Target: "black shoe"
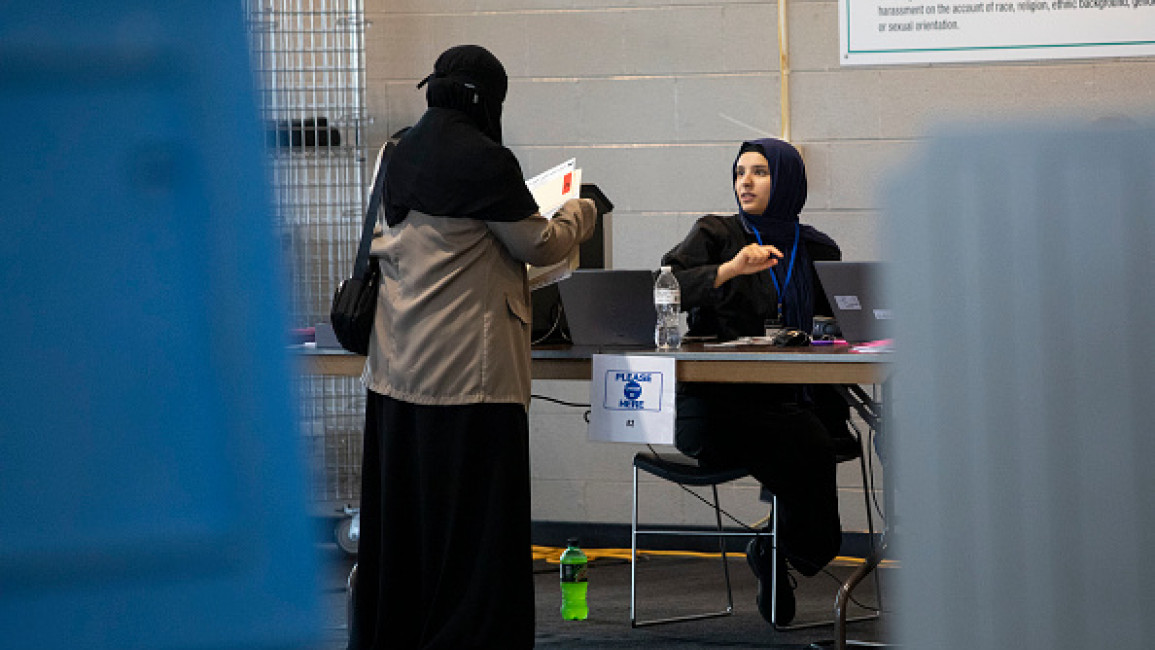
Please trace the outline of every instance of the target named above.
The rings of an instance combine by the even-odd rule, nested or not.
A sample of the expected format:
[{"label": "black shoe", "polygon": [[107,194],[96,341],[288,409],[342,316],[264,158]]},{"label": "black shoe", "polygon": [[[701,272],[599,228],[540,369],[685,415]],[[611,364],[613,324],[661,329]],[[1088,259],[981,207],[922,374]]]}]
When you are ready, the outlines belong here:
[{"label": "black shoe", "polygon": [[[757,602],[759,613],[766,621],[779,626],[787,625],[794,619],[796,607],[792,583],[784,555],[779,554],[777,567],[773,566],[772,553],[766,537],[758,536],[749,542],[746,551],[748,563],[758,580]],[[771,578],[777,582],[776,606],[771,610],[771,594],[768,582]]]}]

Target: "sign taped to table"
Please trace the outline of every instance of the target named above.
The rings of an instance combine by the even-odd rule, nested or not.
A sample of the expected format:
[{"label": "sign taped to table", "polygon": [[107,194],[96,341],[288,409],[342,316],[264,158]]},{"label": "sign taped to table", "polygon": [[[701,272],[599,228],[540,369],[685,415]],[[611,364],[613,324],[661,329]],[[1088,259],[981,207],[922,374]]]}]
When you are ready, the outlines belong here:
[{"label": "sign taped to table", "polygon": [[594,355],[591,388],[591,415],[588,438],[592,441],[649,444],[673,444],[675,414],[675,360],[671,357],[632,355]]}]

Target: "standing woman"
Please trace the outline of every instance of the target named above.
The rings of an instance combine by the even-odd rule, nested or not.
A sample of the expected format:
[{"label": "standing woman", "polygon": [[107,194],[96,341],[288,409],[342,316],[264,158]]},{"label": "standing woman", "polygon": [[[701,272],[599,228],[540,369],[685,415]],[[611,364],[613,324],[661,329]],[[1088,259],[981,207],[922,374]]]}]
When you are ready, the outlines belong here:
[{"label": "standing woman", "polygon": [[508,84],[503,65],[485,48],[466,44],[445,51],[421,86],[427,85],[428,111],[400,140],[388,163],[383,231],[373,240],[372,253],[382,273],[376,318],[362,381],[368,389],[363,459],[360,544],[350,648],[529,648],[534,644],[534,600],[532,576],[527,409],[530,397],[530,298],[525,265],[559,262],[592,233],[596,215],[592,200],[571,200],[550,220],[541,217],[513,153],[502,145],[501,111]]},{"label": "standing woman", "polygon": [[[689,310],[689,335],[713,336],[723,340],[763,335],[769,323],[810,332],[815,313],[830,314],[813,267],[813,260],[839,260],[841,250],[830,237],[798,221],[808,193],[803,159],[793,146],[776,138],[743,142],[731,172],[739,214],[701,216],[684,240],[663,257],[662,264],[672,266],[682,290],[682,307]],[[754,384],[678,384],[675,446],[706,465],[744,467],[778,498],[780,558],[787,557],[799,572],[812,576],[836,556],[842,541],[836,494],[834,445],[830,435],[846,431],[847,406],[818,387]],[[763,598],[763,583],[771,579],[778,581],[777,622],[786,625],[794,616],[794,601],[784,562],[772,568],[766,537],[758,536],[748,550],[748,558],[759,580],[758,605],[763,617],[770,620],[770,597]]]}]

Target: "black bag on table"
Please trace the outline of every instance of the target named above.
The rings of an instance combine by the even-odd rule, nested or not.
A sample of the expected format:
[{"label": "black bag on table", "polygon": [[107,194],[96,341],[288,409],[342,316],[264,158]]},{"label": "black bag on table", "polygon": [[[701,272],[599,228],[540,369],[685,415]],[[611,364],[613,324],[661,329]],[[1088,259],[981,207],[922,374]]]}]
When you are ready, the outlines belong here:
[{"label": "black bag on table", "polygon": [[343,348],[354,353],[364,355],[368,353],[368,346],[374,322],[380,278],[378,266],[370,263],[369,254],[378,212],[383,200],[387,165],[394,143],[387,143],[381,157],[364,221],[362,233],[352,275],[340,283],[335,292],[331,308],[330,319],[336,338]]}]

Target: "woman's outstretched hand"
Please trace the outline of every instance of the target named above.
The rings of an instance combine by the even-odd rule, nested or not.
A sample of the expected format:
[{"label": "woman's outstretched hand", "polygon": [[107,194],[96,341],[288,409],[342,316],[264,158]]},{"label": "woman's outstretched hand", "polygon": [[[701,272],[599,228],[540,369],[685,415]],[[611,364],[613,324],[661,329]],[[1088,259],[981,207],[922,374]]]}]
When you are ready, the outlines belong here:
[{"label": "woman's outstretched hand", "polygon": [[783,255],[775,246],[755,244],[747,244],[731,259],[718,267],[714,286],[718,287],[735,277],[759,272],[774,266]]}]

